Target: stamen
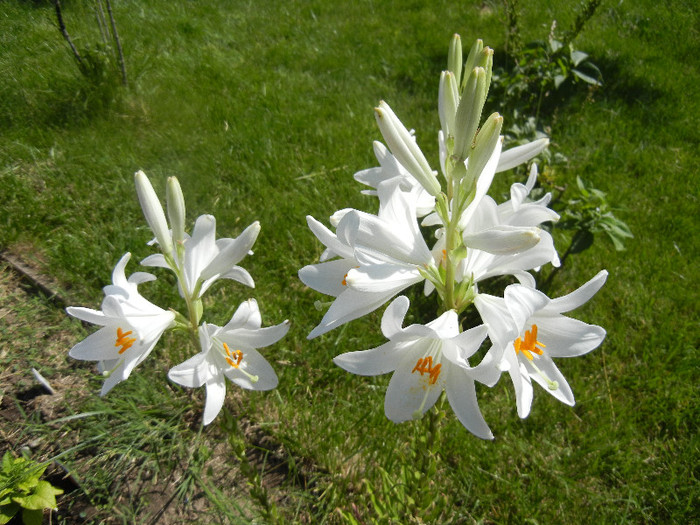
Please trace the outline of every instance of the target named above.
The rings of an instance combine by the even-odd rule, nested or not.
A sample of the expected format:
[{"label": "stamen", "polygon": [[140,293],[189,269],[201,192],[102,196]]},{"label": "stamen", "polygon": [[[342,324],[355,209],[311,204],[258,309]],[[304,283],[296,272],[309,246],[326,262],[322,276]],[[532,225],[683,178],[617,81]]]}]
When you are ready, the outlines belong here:
[{"label": "stamen", "polygon": [[120,354],[124,353],[127,350],[137,341],[137,338],[126,337],[132,334],[132,330],[124,332],[121,327],[117,327],[117,338],[115,341],[115,347],[122,347],[118,352]]},{"label": "stamen", "polygon": [[259,379],[259,377],[250,373],[243,368],[239,368],[243,363],[244,353],[241,349],[231,350],[227,343],[221,341],[216,338],[214,338],[212,342],[219,351],[223,350],[222,354],[227,364],[238,371],[249,379],[252,383],[256,383]]},{"label": "stamen", "polygon": [[524,340],[519,337],[513,342],[516,354],[520,351],[530,361],[530,365],[534,368],[537,374],[546,382],[549,389],[552,390],[557,390],[559,386],[558,382],[550,379],[547,376],[535,363],[533,353],[541,356],[546,345],[536,340],[538,329],[536,324],[531,325],[531,330],[525,332]]},{"label": "stamen", "polygon": [[225,359],[228,364],[234,368],[238,369],[243,358],[243,352],[240,350],[231,351],[227,344],[223,342],[223,345],[226,355]]},{"label": "stamen", "polygon": [[530,331],[525,331],[524,342],[519,336],[514,342],[515,353],[522,352],[527,359],[531,361],[535,358],[532,354],[543,355],[543,350],[547,346],[537,340],[537,325],[533,324]]},{"label": "stamen", "polygon": [[421,376],[425,373],[429,374],[429,384],[431,385],[435,384],[439,376],[441,369],[441,365],[439,362],[437,365],[433,366],[432,356],[428,356],[424,358],[419,358],[412,372],[413,373],[417,371],[419,372]]}]

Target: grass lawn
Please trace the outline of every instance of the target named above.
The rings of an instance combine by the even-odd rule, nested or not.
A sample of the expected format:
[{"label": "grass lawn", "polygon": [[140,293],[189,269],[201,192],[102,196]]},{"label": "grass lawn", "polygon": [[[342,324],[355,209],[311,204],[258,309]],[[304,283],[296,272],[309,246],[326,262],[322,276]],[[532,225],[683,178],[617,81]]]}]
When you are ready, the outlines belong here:
[{"label": "grass lawn", "polygon": [[[556,167],[554,184],[573,185],[577,174],[604,192],[634,235],[623,252],[597,236],[593,248],[569,258],[548,292],[553,298],[577,288],[603,268],[611,273],[603,290],[574,316],[608,330],[604,345],[585,357],[559,363],[578,401],[572,409],[536,390],[531,416],[520,421],[509,381],[478,390],[481,408],[496,438],[486,443],[469,434],[447,409],[436,466],[423,495],[406,491],[420,458],[422,423],[392,424],[382,410],[388,377],[351,376],[331,363],[336,354],[381,345],[380,311],[308,342],[306,336],[322,317],[313,302],[324,298],[298,281],[297,269],[317,261],[323,249],[306,226],[306,214],[325,222],[336,209],[351,207],[375,213],[376,199],[361,195],[354,172],[376,165],[371,141],[381,139],[371,108],[384,99],[415,133],[432,166],[437,166],[437,87],[451,34],[459,32],[466,47],[477,37],[496,50],[495,66],[504,66],[505,18],[501,2],[381,1],[191,2],[120,0],[113,5],[126,60],[129,87],[82,77],[57,27],[52,2],[6,0],[0,9],[0,249],[30,267],[35,283],[28,288],[7,264],[0,266],[0,451],[25,449],[37,460],[55,459],[46,475],[65,490],[53,519],[61,523],[262,522],[235,447],[245,444],[248,464],[257,472],[286,523],[387,523],[394,514],[407,521],[413,498],[433,501],[428,513],[413,520],[438,523],[691,523],[700,519],[698,415],[698,248],[700,116],[700,10],[690,2],[604,2],[575,42],[603,72],[604,86],[590,93],[582,87],[560,101],[547,118],[553,149],[569,159]],[[235,237],[256,219],[263,225],[253,255],[242,263],[255,279],[255,290],[227,282],[215,285],[204,301],[207,322],[223,325],[243,300],[257,298],[266,327],[289,319],[293,326],[286,337],[263,352],[281,378],[278,389],[265,393],[242,391],[229,383],[225,416],[202,431],[200,423],[205,391],[183,389],[167,380],[166,371],[192,353],[176,334],[167,334],[147,361],[104,399],[97,396],[102,380],[91,365],[67,358],[69,348],[94,330],[66,317],[61,302],[98,308],[113,266],[126,251],[134,253],[128,274],[154,249],[133,188],[133,172],[143,168],[162,197],[167,176],[177,175],[185,192],[189,229],[201,213],[216,215],[218,236]],[[560,29],[571,26],[578,2],[520,1],[523,42],[546,37],[555,18]],[[99,36],[91,4],[64,1],[63,17],[75,45],[99,58]],[[159,280],[140,287],[156,304],[183,306],[169,276],[159,271]],[[53,396],[41,395],[29,368],[37,368],[57,390]],[[523,175],[506,171],[494,184],[496,198]],[[53,300],[35,292],[37,279],[60,293]],[[555,234],[561,253],[568,239]]]}]

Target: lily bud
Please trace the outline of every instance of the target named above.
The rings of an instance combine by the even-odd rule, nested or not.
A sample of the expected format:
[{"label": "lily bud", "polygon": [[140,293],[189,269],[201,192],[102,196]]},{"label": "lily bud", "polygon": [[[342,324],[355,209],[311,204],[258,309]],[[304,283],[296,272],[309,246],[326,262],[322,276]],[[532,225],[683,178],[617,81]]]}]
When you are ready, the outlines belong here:
[{"label": "lily bud", "polygon": [[448,70],[453,73],[458,83],[461,78],[462,68],[462,48],[460,34],[454,34],[450,43],[448,54]]},{"label": "lily bud", "polygon": [[469,156],[467,167],[467,174],[465,179],[476,181],[480,175],[490,158],[500,138],[500,133],[504,118],[497,113],[493,113],[486,121],[480,130],[476,137],[474,146]]},{"label": "lily bud", "polygon": [[485,89],[486,75],[484,69],[480,67],[476,67],[471,71],[460,101],[455,118],[455,132],[454,130],[455,143],[453,155],[460,160],[464,160],[469,157],[470,148],[474,139],[475,134],[479,126],[481,115],[485,101]]},{"label": "lily bud", "polygon": [[185,204],[184,197],[177,177],[169,177],[167,182],[166,191],[166,199],[168,216],[172,230],[172,238],[174,242],[181,242],[184,240],[185,220]]},{"label": "lily bud", "polygon": [[441,189],[435,173],[430,167],[428,163],[413,137],[385,102],[381,101],[379,105],[375,110],[375,117],[381,132],[390,150],[394,156],[409,172],[431,195],[435,196],[439,194]]},{"label": "lily bud", "polygon": [[478,55],[482,52],[483,48],[483,40],[477,39],[472,46],[465,62],[463,71],[465,72],[465,76],[462,80],[462,90],[464,90],[468,79],[467,75],[473,70],[473,68],[478,66]]},{"label": "lily bud", "polygon": [[143,171],[139,170],[135,175],[135,181],[136,189],[139,201],[146,220],[154,234],[164,254],[169,255],[172,253],[172,241],[162,206],[148,178]]},{"label": "lily bud", "polygon": [[486,75],[485,87],[485,91],[484,98],[487,96],[491,81],[492,77],[493,61],[493,55],[494,53],[492,49],[486,46],[481,52],[478,57],[477,66],[484,68]]},{"label": "lily bud", "polygon": [[520,227],[505,225],[500,225],[472,234],[464,233],[463,238],[464,242],[467,247],[481,250],[492,254],[501,255],[513,255],[522,252],[535,246],[540,240],[540,229],[535,227]]},{"label": "lily bud", "polygon": [[438,109],[441,126],[446,140],[454,136],[455,118],[459,101],[459,97],[456,76],[452,71],[442,71],[440,79],[438,101]]}]

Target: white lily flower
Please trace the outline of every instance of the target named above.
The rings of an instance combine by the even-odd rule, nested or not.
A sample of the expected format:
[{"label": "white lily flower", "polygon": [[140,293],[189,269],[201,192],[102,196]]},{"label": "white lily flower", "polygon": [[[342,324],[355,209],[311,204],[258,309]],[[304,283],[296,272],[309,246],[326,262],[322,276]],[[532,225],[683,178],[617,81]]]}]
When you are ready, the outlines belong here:
[{"label": "white lily flower", "polygon": [[533,163],[531,167],[528,179],[525,185],[518,183],[514,183],[511,187],[511,199],[498,205],[497,210],[498,220],[501,224],[505,224],[525,226],[538,226],[545,222],[555,222],[559,220],[559,215],[555,211],[548,207],[552,195],[549,192],[537,201],[529,201],[528,197],[535,185],[538,174],[537,165]]},{"label": "white lily flower", "polygon": [[185,387],[196,388],[206,385],[206,399],[202,424],[207,425],[213,421],[220,411],[224,403],[226,388],[225,382],[226,378],[242,388],[260,391],[271,390],[278,385],[278,378],[272,367],[257,350],[277,342],[289,331],[289,321],[271,327],[261,328],[261,316],[257,303],[253,298],[240,305],[229,322],[223,327],[205,323],[199,329],[201,352],[170,370],[167,376],[174,382]]},{"label": "white lily flower", "polygon": [[332,304],[317,327],[307,337],[312,339],[378,308],[389,299],[383,294],[371,294],[354,291],[347,286],[347,275],[350,270],[360,266],[354,255],[353,243],[358,227],[358,219],[353,210],[348,210],[338,222],[335,234],[312,217],[307,215],[307,222],[311,230],[326,248],[320,258],[321,263],[304,266],[298,273],[300,279],[304,284],[317,291],[338,298]]},{"label": "white lily flower", "polygon": [[[392,179],[380,183],[377,189],[381,205],[378,216],[349,209],[335,215],[340,217],[335,234],[310,217],[306,220],[317,237],[326,247],[320,264],[309,265],[299,270],[299,278],[309,287],[336,298],[320,322],[307,337],[311,339],[375,310],[383,305],[402,290],[425,279],[421,272],[425,267],[434,266],[433,257],[423,239],[417,223],[415,209],[418,196],[415,192],[407,193],[400,190],[398,181]],[[341,257],[330,261],[326,260],[336,255]]]},{"label": "white lily flower", "polygon": [[[486,195],[481,198],[479,205],[470,212],[471,216],[462,235],[466,249],[466,257],[458,264],[454,278],[459,282],[470,280],[475,284],[489,278],[504,275],[513,275],[522,283],[535,287],[534,278],[528,272],[549,262],[559,267],[559,260],[550,234],[535,224],[518,224],[521,218],[535,217],[528,206],[532,203],[525,204],[518,213],[500,214],[501,209],[490,196]],[[444,228],[438,231],[438,239],[432,250],[434,258],[438,261],[444,254],[445,247]],[[426,280],[426,295],[434,290],[433,284]],[[538,215],[545,218],[551,217],[543,212]]]},{"label": "white lily flower", "polygon": [[561,315],[576,308],[589,300],[603,285],[608,275],[607,271],[601,271],[595,277],[575,291],[563,297],[552,299],[530,287],[516,284],[506,287],[503,299],[479,293],[475,300],[475,304],[489,330],[489,336],[494,344],[504,348],[503,360],[500,365],[502,370],[509,372],[515,390],[517,410],[521,418],[528,417],[533,397],[532,380],[541,385],[546,391],[565,404],[573,406],[575,402],[572,389],[551,358],[574,357],[586,354],[599,346],[607,334],[603,328]]},{"label": "white lily flower", "polygon": [[[258,236],[261,226],[257,220],[249,226],[236,238],[221,238],[217,240],[215,235],[216,221],[212,215],[202,215],[197,219],[191,236],[184,234],[183,246],[184,250],[184,257],[175,259],[175,263],[178,268],[173,270],[182,272],[185,290],[180,289],[183,295],[187,294],[191,297],[199,298],[217,279],[225,278],[234,280],[250,287],[254,287],[254,281],[248,272],[237,264],[249,253]],[[163,254],[154,254],[144,259],[140,264],[148,266],[171,268]]]},{"label": "white lily flower", "polygon": [[402,328],[404,318],[409,306],[409,300],[401,295],[388,306],[383,316],[381,327],[389,342],[373,349],[344,353],[334,358],[335,364],[354,374],[370,376],[394,372],[388,386],[385,399],[385,414],[392,421],[396,423],[419,418],[434,405],[442,391],[446,392],[448,401],[459,420],[470,432],[483,439],[494,438],[480,411],[476,397],[475,380],[490,385],[494,384],[500,374],[492,357],[475,367],[471,367],[468,360],[476,353],[486,336],[486,327],[482,325],[460,333],[458,316],[452,309],[426,325],[412,325]]},{"label": "white lily flower", "polygon": [[173,325],[175,313],[164,310],[153,304],[140,295],[137,289],[138,284],[156,279],[153,275],[142,272],[136,272],[127,279],[124,270],[132,254],[126,253],[115,266],[112,278],[114,284],[104,287],[105,297],[102,303],[101,311],[80,307],[67,307],[67,314],[84,321],[104,327],[75,345],[68,354],[75,359],[99,361],[98,368],[107,375],[100,395],[105,395],[118,383],[128,378],[132,370],[147,357],[164,331]]}]

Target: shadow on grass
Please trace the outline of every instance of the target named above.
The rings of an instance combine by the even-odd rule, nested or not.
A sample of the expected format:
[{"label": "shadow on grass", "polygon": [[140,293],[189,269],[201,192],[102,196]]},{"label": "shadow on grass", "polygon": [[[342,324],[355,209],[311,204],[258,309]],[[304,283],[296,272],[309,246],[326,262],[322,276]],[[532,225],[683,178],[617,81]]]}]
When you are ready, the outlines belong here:
[{"label": "shadow on grass", "polygon": [[50,90],[16,90],[5,95],[0,103],[0,129],[10,130],[14,128],[30,127],[70,128],[74,126],[84,126],[104,116],[114,109],[118,109],[123,97],[123,90],[117,78],[112,78],[112,73],[95,78],[88,78],[79,74],[69,76],[58,77],[52,82]]}]

